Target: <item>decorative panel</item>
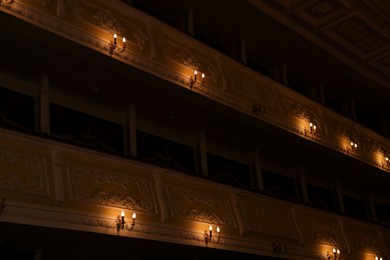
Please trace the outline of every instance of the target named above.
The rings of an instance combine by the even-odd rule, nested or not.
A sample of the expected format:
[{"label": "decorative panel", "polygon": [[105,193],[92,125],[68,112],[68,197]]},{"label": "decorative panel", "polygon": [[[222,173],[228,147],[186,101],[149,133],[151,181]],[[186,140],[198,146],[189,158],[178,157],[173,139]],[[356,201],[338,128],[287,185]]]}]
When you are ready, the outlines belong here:
[{"label": "decorative panel", "polygon": [[344,240],[341,228],[337,219],[332,217],[324,218],[319,215],[297,215],[298,219],[301,229],[303,235],[304,243],[309,244],[316,244],[316,243],[338,247],[344,249],[346,248],[346,244]]},{"label": "decorative panel", "polygon": [[85,203],[89,203],[99,205],[116,207],[150,213],[156,213],[155,200],[152,188],[152,184],[151,180],[132,175],[126,175],[121,172],[117,172],[94,167],[70,161],[66,161],[67,173],[69,179],[70,187],[71,200]]},{"label": "decorative panel", "polygon": [[349,242],[350,249],[353,253],[360,252],[366,252],[374,254],[380,252],[384,252],[384,248],[382,246],[380,237],[377,230],[373,228],[370,229],[363,226],[355,226],[349,225],[345,227],[346,231],[346,235]]},{"label": "decorative panel", "polygon": [[295,12],[298,16],[308,22],[311,26],[318,27],[331,20],[344,14],[348,11],[347,7],[340,1],[336,0],[314,0],[312,1],[305,1],[305,4],[301,5]]},{"label": "decorative panel", "polygon": [[38,196],[50,196],[48,184],[47,167],[47,159],[41,155],[13,150],[0,148],[0,188],[19,193],[23,193]]},{"label": "decorative panel", "polygon": [[366,20],[360,16],[355,14],[350,14],[352,15],[347,16],[342,20],[330,24],[324,28],[324,33],[340,44],[342,44],[346,49],[351,51],[358,55],[360,58],[365,59],[378,53],[389,47],[389,38],[385,36],[383,32],[382,32],[377,29]]},{"label": "decorative panel", "polygon": [[235,225],[231,206],[228,197],[213,193],[209,191],[203,191],[192,189],[189,187],[184,187],[168,184],[166,188],[168,195],[168,200],[170,204],[173,218],[186,220],[203,222],[215,225],[233,226]]},{"label": "decorative panel", "polygon": [[255,200],[249,200],[241,197],[242,210],[243,216],[243,221],[246,225],[248,232],[260,235],[266,235],[279,237],[292,240],[298,240],[297,232],[290,209],[282,204],[278,205],[275,201],[267,201],[259,199]]}]

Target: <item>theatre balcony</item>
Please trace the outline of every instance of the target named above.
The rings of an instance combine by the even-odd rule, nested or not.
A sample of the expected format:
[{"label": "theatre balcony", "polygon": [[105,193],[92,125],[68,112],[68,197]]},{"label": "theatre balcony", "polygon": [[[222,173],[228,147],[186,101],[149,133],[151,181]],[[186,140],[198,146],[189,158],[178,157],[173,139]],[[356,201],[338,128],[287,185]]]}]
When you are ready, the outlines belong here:
[{"label": "theatre balcony", "polygon": [[0,259],[64,260],[69,259],[188,259],[217,258],[327,260],[390,260],[390,20],[390,4],[385,1],[325,0],[266,1],[256,0],[231,1],[68,0],[0,0]]}]

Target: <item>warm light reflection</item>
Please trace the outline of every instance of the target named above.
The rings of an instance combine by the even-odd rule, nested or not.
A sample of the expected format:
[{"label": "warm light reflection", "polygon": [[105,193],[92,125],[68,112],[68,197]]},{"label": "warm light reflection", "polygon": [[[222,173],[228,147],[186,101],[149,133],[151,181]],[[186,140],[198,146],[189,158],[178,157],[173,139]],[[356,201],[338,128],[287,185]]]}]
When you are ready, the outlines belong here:
[{"label": "warm light reflection", "polygon": [[357,148],[358,147],[357,143],[356,143],[352,141],[351,140],[349,145],[347,145],[347,147],[345,149],[346,153],[349,154],[353,153]]},{"label": "warm light reflection", "polygon": [[195,86],[202,86],[204,82],[205,74],[203,73],[201,74],[202,78],[202,81],[200,82],[198,82],[198,77],[197,79],[198,72],[196,69],[194,72],[194,76],[192,77],[190,77],[189,82],[189,87],[192,88]]}]

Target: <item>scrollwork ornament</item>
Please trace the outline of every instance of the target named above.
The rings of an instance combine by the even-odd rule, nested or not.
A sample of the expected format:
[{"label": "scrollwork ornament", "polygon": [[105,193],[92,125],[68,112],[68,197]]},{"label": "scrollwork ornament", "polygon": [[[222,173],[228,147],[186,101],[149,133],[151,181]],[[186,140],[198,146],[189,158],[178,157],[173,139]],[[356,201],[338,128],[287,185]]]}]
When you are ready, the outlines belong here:
[{"label": "scrollwork ornament", "polygon": [[179,57],[180,62],[186,66],[192,68],[190,69],[196,70],[200,67],[200,63],[197,60],[196,56],[191,52],[189,48],[183,47],[185,48],[180,48],[177,54],[178,59]]},{"label": "scrollwork ornament", "polygon": [[103,29],[107,30],[112,33],[123,34],[125,30],[120,24],[117,18],[112,15],[110,11],[106,10],[105,11],[99,10],[93,17],[98,21],[98,25],[102,27]]},{"label": "scrollwork ornament", "polygon": [[14,2],[14,0],[0,0],[0,6],[2,6],[8,9],[10,9],[12,5]]},{"label": "scrollwork ornament", "polygon": [[134,26],[134,31],[133,35],[134,37],[137,41],[137,46],[142,50],[146,47],[147,43],[149,40],[148,36],[146,35],[140,27],[136,26]]}]

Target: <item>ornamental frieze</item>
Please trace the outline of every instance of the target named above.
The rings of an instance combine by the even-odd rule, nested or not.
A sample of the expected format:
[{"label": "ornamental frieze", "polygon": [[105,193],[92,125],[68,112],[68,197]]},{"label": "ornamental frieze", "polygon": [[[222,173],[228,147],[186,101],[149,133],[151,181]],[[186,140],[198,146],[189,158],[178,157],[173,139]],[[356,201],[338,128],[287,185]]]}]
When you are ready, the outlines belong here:
[{"label": "ornamental frieze", "polygon": [[167,185],[167,191],[168,195],[173,217],[176,218],[181,218],[186,220],[197,221],[218,225],[234,226],[233,213],[229,201],[226,197],[208,192],[197,191],[189,189],[189,187],[182,188],[177,186]]},{"label": "ornamental frieze", "polygon": [[376,253],[380,252],[384,252],[384,250],[381,244],[381,240],[379,236],[378,231],[375,229],[368,229],[356,227],[350,227],[350,226],[346,228],[346,232],[351,250],[351,251],[358,252],[366,252],[375,254]]},{"label": "ornamental frieze", "polygon": [[71,196],[73,200],[77,201],[122,208],[152,213],[156,212],[154,196],[152,190],[152,184],[150,180],[142,178],[138,178],[133,176],[128,176],[118,172],[108,171],[96,168],[70,163],[68,161],[67,165],[68,175],[70,184]]},{"label": "ornamental frieze", "polygon": [[325,219],[318,216],[308,216],[304,215],[298,217],[305,243],[317,243],[337,247],[346,248],[346,244],[343,237],[340,225],[336,219]]},{"label": "ornamental frieze", "polygon": [[297,241],[298,237],[295,225],[293,221],[291,213],[287,209],[280,209],[264,207],[263,205],[258,205],[250,203],[243,203],[242,207],[243,213],[244,223],[246,223],[248,231],[257,233],[262,234],[281,237]]},{"label": "ornamental frieze", "polygon": [[48,178],[46,170],[46,161],[44,157],[32,155],[4,149],[0,149],[0,187],[8,190],[30,194],[37,195],[49,196],[48,182]]}]

